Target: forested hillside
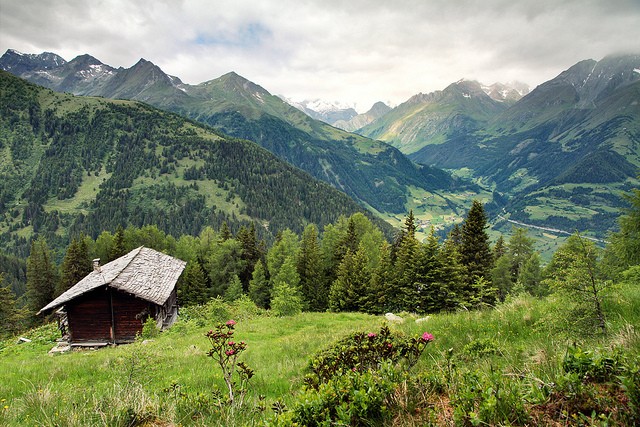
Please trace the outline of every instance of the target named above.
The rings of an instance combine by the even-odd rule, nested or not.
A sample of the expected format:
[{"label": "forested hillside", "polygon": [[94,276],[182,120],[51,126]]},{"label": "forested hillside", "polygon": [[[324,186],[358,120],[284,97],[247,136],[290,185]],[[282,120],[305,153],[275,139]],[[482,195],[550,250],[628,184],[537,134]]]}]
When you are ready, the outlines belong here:
[{"label": "forested hillside", "polygon": [[[411,191],[413,187],[427,193],[439,193],[448,212],[467,209],[468,205],[443,195],[443,191],[480,191],[477,187],[452,177],[445,171],[427,166],[419,166],[407,159],[401,152],[385,143],[349,133],[308,116],[260,86],[233,72],[196,85],[185,84],[179,78],[167,75],[152,62],[142,59],[129,69],[115,69],[88,55],[82,55],[68,62],[56,55],[24,55],[9,49],[0,59],[0,68],[26,79],[57,91],[71,92],[77,95],[103,96],[108,98],[138,100],[212,126],[231,136],[254,141],[282,159],[341,190],[366,207],[370,207],[381,213],[403,215],[412,199]],[[57,65],[53,66],[51,56],[55,56]]]},{"label": "forested hillside", "polygon": [[340,216],[363,210],[347,196],[282,161],[254,143],[227,137],[207,127],[139,103],[60,94],[28,83],[5,72],[0,72],[0,246],[6,251],[22,258],[28,255],[28,242],[35,236],[43,236],[53,248],[66,247],[71,237],[83,232],[95,238],[103,230],[115,230],[117,226],[140,226],[153,224],[171,235],[197,234],[207,225],[219,228],[225,221],[231,230],[237,231],[242,224],[258,223],[258,233],[269,240],[285,227],[300,232],[309,222],[324,226]]}]

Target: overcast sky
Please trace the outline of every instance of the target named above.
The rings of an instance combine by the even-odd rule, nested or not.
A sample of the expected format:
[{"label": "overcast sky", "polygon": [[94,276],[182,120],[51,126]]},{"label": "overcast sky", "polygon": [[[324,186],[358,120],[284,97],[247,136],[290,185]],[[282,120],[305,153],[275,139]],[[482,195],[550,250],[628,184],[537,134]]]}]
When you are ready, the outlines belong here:
[{"label": "overcast sky", "polygon": [[426,93],[442,89],[459,78],[475,79],[487,84],[519,80],[535,87],[583,59],[600,59],[608,54],[640,52],[640,0],[256,0],[0,0],[0,54],[10,48],[26,53],[54,52],[69,60],[85,52],[112,66],[129,68],[142,57],[187,83],[196,84],[234,71],[272,92],[298,100],[318,98],[357,105],[361,113],[379,100],[397,104],[420,92]]}]

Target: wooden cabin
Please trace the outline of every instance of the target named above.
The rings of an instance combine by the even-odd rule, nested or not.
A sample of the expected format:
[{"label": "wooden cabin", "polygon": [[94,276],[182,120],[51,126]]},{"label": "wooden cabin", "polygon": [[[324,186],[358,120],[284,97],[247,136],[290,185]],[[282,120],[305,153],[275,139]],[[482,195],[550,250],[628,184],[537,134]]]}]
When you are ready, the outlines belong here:
[{"label": "wooden cabin", "polygon": [[70,345],[105,345],[109,343],[121,343],[132,342],[142,330],[143,324],[149,317],[154,318],[159,329],[165,329],[171,326],[176,320],[178,313],[176,283],[185,267],[185,262],[149,248],[140,247],[121,257],[102,266],[94,259],[94,270],[80,281],[42,309],[39,313],[45,313],[56,309],[68,329],[68,336]]}]

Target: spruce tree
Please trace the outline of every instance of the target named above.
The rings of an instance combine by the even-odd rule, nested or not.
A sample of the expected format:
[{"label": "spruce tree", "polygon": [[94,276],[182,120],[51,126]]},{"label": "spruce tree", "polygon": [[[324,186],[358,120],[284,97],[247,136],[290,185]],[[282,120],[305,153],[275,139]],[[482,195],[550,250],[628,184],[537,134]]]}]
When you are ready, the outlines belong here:
[{"label": "spruce tree", "polygon": [[220,231],[220,242],[224,242],[232,238],[233,237],[230,229],[226,221],[225,220],[222,224]]},{"label": "spruce tree", "polygon": [[186,306],[203,304],[208,300],[207,291],[207,281],[205,273],[197,259],[195,259],[188,262],[178,284],[178,300],[181,306]]},{"label": "spruce tree", "polygon": [[254,303],[259,307],[266,309],[270,307],[271,291],[271,287],[267,278],[264,265],[260,259],[255,265],[251,280],[249,284],[249,296]]},{"label": "spruce tree", "polygon": [[414,221],[413,213],[411,210],[406,219],[401,239],[398,243],[395,257],[393,282],[395,283],[393,295],[392,305],[395,310],[417,311],[420,304],[418,274],[418,267],[420,251],[420,244],[415,236],[416,227]]},{"label": "spruce tree", "polygon": [[438,252],[438,261],[440,272],[438,276],[439,287],[442,293],[440,299],[443,309],[448,310],[454,310],[464,305],[464,300],[462,297],[464,290],[465,267],[461,263],[461,257],[458,250],[459,246],[454,240],[446,239]]},{"label": "spruce tree", "polygon": [[302,295],[309,309],[313,311],[324,311],[328,305],[328,286],[325,281],[322,272],[320,247],[318,240],[318,231],[314,224],[310,224],[304,230],[300,249],[297,259],[297,269],[300,279],[300,283]]},{"label": "spruce tree", "polygon": [[462,295],[463,303],[472,301],[476,299],[474,294],[477,290],[478,283],[490,283],[491,277],[491,271],[493,267],[493,257],[489,242],[489,237],[486,231],[487,225],[487,218],[482,204],[478,201],[474,200],[461,229],[461,236],[460,251],[461,261],[466,269],[465,288]]},{"label": "spruce tree", "polygon": [[364,297],[362,304],[362,310],[367,313],[376,314],[384,313],[387,309],[391,286],[392,286],[391,278],[393,273],[393,266],[391,260],[391,246],[385,241],[381,244],[378,264],[372,272],[369,287]]},{"label": "spruce tree", "polygon": [[56,291],[56,296],[61,294],[73,286],[91,272],[92,267],[85,238],[82,234],[79,239],[73,238],[67,250],[61,266],[61,279],[58,283]]},{"label": "spruce tree", "polygon": [[4,274],[0,273],[0,339],[17,332],[23,327],[24,317],[24,312],[18,308],[15,294],[9,286],[4,281]]},{"label": "spruce tree", "polygon": [[366,292],[370,284],[371,276],[367,266],[367,259],[363,249],[361,249],[354,253],[349,249],[345,255],[338,269],[337,277],[331,287],[329,295],[329,307],[334,311],[360,311],[363,304],[366,300]]},{"label": "spruce tree", "polygon": [[227,302],[233,302],[239,299],[243,295],[242,286],[240,279],[237,275],[233,275],[230,282],[227,287],[224,294],[224,300]]},{"label": "spruce tree", "polygon": [[57,273],[57,269],[53,262],[46,242],[42,237],[32,242],[29,256],[27,259],[27,301],[30,311],[34,314],[54,299],[55,289],[58,280]]},{"label": "spruce tree", "polygon": [[109,261],[115,260],[115,259],[119,258],[127,253],[125,242],[124,231],[123,226],[119,225],[116,230],[113,240],[113,245],[110,250],[109,255]]},{"label": "spruce tree", "polygon": [[264,242],[259,242],[257,237],[255,225],[253,222],[248,229],[243,226],[237,234],[236,239],[240,242],[242,249],[242,258],[244,267],[239,276],[245,292],[248,292],[248,288],[256,262],[264,257]]},{"label": "spruce tree", "polygon": [[493,259],[496,260],[506,253],[507,248],[503,237],[501,233],[494,246],[493,251]]},{"label": "spruce tree", "polygon": [[442,309],[443,304],[442,297],[442,292],[440,288],[439,277],[441,273],[440,263],[438,257],[439,245],[437,236],[435,235],[435,231],[432,227],[428,238],[426,244],[420,246],[420,251],[418,259],[416,278],[418,284],[419,300],[419,311],[424,313],[427,312],[436,312]]}]

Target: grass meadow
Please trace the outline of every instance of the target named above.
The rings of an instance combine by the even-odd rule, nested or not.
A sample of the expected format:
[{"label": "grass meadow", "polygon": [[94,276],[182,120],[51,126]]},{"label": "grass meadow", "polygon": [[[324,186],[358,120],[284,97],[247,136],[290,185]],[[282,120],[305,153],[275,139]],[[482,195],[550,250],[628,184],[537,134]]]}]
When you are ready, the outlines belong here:
[{"label": "grass meadow", "polygon": [[[626,359],[640,356],[640,290],[637,285],[627,285],[611,292],[607,300],[608,332],[606,336],[574,332],[562,301],[549,298],[541,300],[524,295],[512,298],[490,310],[436,314],[416,323],[417,316],[403,313],[404,323],[388,323],[384,317],[354,313],[304,313],[291,317],[273,317],[245,302],[229,306],[219,302],[200,308],[184,309],[180,320],[169,330],[133,344],[55,354],[48,354],[59,335],[54,325],[43,326],[23,334],[32,341],[19,344],[17,336],[0,343],[0,426],[85,426],[102,425],[125,426],[143,425],[166,426],[188,425],[209,426],[279,425],[273,421],[281,409],[294,407],[303,387],[305,368],[316,353],[347,334],[357,331],[375,331],[386,323],[395,332],[412,336],[428,332],[435,336],[409,374],[423,385],[419,394],[397,392],[393,401],[400,410],[384,425],[405,426],[430,425],[616,425],[611,402],[593,390],[595,413],[576,409],[566,392],[558,399],[559,386],[570,380],[563,368],[563,361],[569,349],[577,344],[589,354],[621,352]],[[247,341],[248,348],[241,357],[254,371],[244,407],[232,410],[220,403],[224,384],[220,373],[207,353],[209,344],[204,335],[214,325],[229,318],[237,320],[235,339]],[[522,416],[512,416],[519,410],[524,411]]]}]

